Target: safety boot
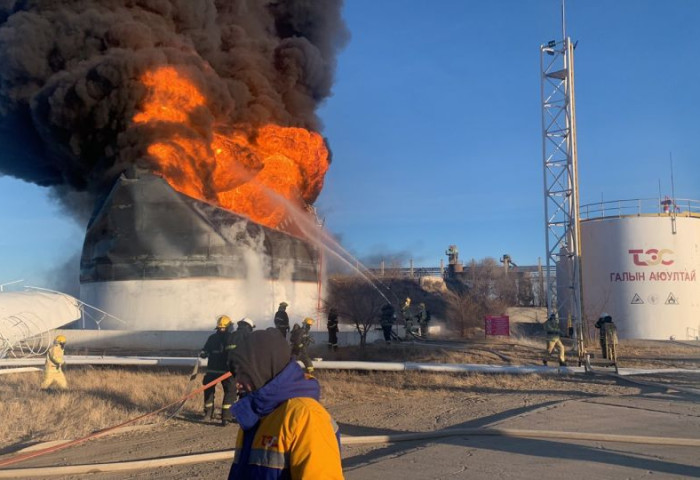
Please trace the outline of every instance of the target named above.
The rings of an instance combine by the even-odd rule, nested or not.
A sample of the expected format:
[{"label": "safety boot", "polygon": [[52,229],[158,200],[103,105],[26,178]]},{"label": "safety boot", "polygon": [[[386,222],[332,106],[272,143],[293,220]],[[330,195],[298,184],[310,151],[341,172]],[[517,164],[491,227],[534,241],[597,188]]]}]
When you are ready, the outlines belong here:
[{"label": "safety boot", "polygon": [[231,423],[235,421],[235,420],[231,412],[230,413],[230,408],[223,408],[221,412],[221,423],[224,427],[227,423]]},{"label": "safety boot", "polygon": [[203,421],[209,421],[213,420],[214,411],[214,407],[212,406],[205,406],[204,412],[202,418]]}]

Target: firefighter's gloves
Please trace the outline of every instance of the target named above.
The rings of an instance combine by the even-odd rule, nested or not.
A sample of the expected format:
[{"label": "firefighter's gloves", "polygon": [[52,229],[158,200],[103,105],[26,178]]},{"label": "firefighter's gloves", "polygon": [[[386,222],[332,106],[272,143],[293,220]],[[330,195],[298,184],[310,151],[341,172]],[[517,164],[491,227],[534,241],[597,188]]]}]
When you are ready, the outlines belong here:
[{"label": "firefighter's gloves", "polygon": [[208,357],[208,353],[205,351],[201,351],[199,355],[199,357],[203,359]]}]

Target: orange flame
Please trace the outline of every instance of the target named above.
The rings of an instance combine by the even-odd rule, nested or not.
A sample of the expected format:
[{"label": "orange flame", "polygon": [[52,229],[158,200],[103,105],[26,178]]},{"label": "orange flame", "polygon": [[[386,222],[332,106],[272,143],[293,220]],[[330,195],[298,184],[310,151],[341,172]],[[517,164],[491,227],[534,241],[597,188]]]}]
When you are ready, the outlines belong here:
[{"label": "orange flame", "polygon": [[257,128],[251,137],[251,126],[241,127],[228,134],[223,130],[215,132],[211,138],[191,133],[199,131],[191,118],[198,109],[207,109],[207,99],[193,83],[173,67],[162,67],[142,75],[141,80],[149,92],[140,112],[133,116],[134,124],[169,125],[168,133],[147,148],[148,154],[157,162],[156,170],[177,190],[189,196],[215,204],[245,216],[260,224],[277,229],[287,216],[288,203],[280,200],[280,196],[297,206],[303,207],[314,201],[322,189],[324,177],[329,165],[329,154],[322,137],[317,133],[302,128],[286,127],[270,124]]}]

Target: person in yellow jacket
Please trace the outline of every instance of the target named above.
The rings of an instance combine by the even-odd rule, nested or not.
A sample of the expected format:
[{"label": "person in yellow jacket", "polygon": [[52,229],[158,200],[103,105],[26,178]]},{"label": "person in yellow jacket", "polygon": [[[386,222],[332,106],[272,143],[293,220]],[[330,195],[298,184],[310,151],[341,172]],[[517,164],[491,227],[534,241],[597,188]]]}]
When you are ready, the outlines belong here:
[{"label": "person in yellow jacket", "polygon": [[252,480],[273,479],[313,479],[336,480],[343,479],[340,452],[340,437],[335,423],[324,407],[319,403],[320,387],[317,380],[304,372],[298,363],[291,359],[291,350],[284,337],[274,328],[252,332],[243,343],[233,350],[230,356],[235,373],[236,385],[242,396],[231,408],[240,425],[237,439],[234,459],[228,478]]},{"label": "person in yellow jacket", "polygon": [[64,358],[64,352],[66,341],[66,337],[62,334],[55,337],[53,344],[49,349],[47,353],[43,379],[41,385],[42,390],[49,389],[54,383],[60,389],[64,390],[68,388],[66,379],[63,371],[63,367],[65,363]]},{"label": "person in yellow jacket", "polygon": [[548,360],[556,347],[558,354],[559,366],[566,366],[565,349],[560,337],[560,328],[559,321],[555,313],[549,315],[548,320],[544,323],[544,327],[547,338],[546,351],[543,359],[543,363],[546,367]]}]

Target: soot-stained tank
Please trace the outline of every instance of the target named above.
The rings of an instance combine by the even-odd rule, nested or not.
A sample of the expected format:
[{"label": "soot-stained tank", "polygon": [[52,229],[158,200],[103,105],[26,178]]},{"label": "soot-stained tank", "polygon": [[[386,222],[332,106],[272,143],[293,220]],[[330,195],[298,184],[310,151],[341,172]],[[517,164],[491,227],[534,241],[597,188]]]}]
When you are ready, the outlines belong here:
[{"label": "soot-stained tank", "polygon": [[271,326],[274,312],[281,301],[287,301],[291,320],[315,314],[318,302],[319,262],[316,248],[297,237],[262,226],[232,212],[192,198],[175,191],[163,178],[148,174],[135,179],[121,176],[96,211],[88,226],[81,259],[81,299],[119,319],[106,318],[100,327],[148,330],[196,330],[213,328],[216,315],[227,314],[235,321],[245,316],[253,318],[259,328]]}]

